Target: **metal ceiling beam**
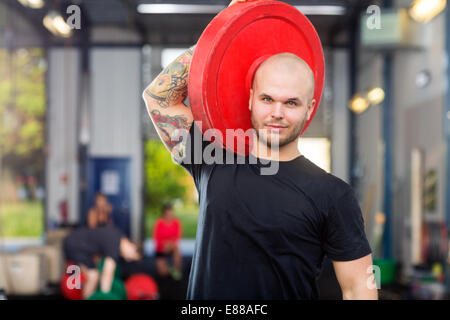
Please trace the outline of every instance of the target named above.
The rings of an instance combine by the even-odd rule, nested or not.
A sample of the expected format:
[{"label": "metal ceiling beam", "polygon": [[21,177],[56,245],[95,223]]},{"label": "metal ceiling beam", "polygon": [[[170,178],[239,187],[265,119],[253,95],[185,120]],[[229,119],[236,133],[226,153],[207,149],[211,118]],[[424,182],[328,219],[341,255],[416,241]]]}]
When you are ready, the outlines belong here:
[{"label": "metal ceiling beam", "polygon": [[382,1],[380,0],[346,0],[347,12],[346,19],[342,19],[338,21],[335,25],[330,28],[331,32],[329,34],[327,41],[329,43],[333,46],[336,45],[335,41],[337,37],[342,31],[348,31],[350,40],[352,36],[351,33],[351,26],[354,25],[356,19],[360,18],[361,13],[366,11],[367,7],[373,4],[381,5]]},{"label": "metal ceiling beam", "polygon": [[[227,7],[219,4],[172,4],[150,3],[142,3],[137,5],[136,9],[138,13],[143,14],[211,14],[215,15]],[[305,15],[345,15],[346,11],[346,7],[341,5],[333,5],[329,4],[327,5],[296,5],[295,7]]]}]

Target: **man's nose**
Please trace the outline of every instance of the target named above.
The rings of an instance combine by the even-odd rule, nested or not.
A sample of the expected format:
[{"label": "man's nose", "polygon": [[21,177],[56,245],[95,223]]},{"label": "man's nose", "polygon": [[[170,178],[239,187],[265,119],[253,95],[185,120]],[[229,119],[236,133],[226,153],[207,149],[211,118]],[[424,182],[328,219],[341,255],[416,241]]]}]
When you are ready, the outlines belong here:
[{"label": "man's nose", "polygon": [[283,112],[283,107],[281,102],[278,102],[273,104],[273,108],[271,114],[271,115],[273,118],[277,118],[279,119],[284,117]]}]

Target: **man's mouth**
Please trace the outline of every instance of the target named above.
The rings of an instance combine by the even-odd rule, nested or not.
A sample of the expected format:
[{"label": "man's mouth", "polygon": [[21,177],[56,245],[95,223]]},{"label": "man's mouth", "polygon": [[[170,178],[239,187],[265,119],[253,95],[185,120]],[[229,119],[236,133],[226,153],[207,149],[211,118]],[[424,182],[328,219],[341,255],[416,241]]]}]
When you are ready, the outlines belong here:
[{"label": "man's mouth", "polygon": [[280,131],[286,128],[286,126],[276,125],[266,125],[266,127],[270,128],[272,130],[276,131]]}]

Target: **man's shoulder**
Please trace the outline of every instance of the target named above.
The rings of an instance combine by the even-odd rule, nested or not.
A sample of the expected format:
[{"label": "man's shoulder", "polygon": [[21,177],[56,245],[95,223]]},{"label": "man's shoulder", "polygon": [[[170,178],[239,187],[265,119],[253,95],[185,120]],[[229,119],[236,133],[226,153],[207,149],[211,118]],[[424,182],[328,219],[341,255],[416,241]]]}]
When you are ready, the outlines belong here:
[{"label": "man's shoulder", "polygon": [[346,182],[342,179],[326,171],[303,156],[304,162],[304,170],[309,180],[308,185],[310,189],[316,190],[317,193],[325,196],[331,200],[336,200],[352,190],[351,186]]},{"label": "man's shoulder", "polygon": [[340,198],[346,194],[352,191],[352,187],[346,182],[340,178],[332,174],[328,173],[327,174],[329,188],[331,191],[331,195],[333,196],[334,200],[336,200]]}]

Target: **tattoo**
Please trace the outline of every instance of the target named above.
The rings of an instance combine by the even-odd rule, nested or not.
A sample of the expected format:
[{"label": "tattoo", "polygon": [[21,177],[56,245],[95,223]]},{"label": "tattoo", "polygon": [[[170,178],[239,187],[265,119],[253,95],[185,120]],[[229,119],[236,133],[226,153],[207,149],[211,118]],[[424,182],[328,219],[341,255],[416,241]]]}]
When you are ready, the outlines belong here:
[{"label": "tattoo", "polygon": [[187,83],[189,71],[193,53],[193,47],[189,49],[163,70],[160,74],[145,91],[147,95],[156,101],[161,108],[167,108],[171,105],[181,102],[187,97]]},{"label": "tattoo", "polygon": [[155,109],[151,111],[151,115],[160,132],[164,135],[163,140],[166,144],[170,150],[171,150],[178,145],[180,141],[172,140],[171,133],[175,130],[179,129],[183,129],[188,130],[192,124],[188,121],[186,117],[182,115],[168,116],[170,115],[163,115],[159,110]]}]

